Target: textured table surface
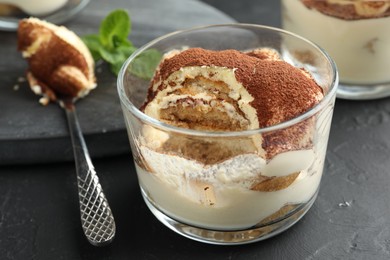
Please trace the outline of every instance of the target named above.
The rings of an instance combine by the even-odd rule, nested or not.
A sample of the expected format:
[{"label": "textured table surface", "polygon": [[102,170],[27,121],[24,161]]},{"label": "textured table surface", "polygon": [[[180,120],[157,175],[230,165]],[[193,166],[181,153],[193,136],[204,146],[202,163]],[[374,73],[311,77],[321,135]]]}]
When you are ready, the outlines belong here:
[{"label": "textured table surface", "polygon": [[[239,246],[219,246],[203,244],[181,237],[158,222],[149,211],[141,198],[130,153],[102,158],[94,160],[95,166],[116,219],[117,227],[117,236],[109,247],[97,248],[90,245],[83,236],[79,218],[74,164],[70,162],[40,164],[0,166],[0,259],[181,259],[349,259],[390,259],[390,99],[383,99],[372,101],[348,101],[337,99],[330,137],[324,174],[318,198],[308,213],[295,225],[276,237],[257,243]],[[280,26],[279,2],[274,0],[250,0],[236,1],[206,0],[210,4],[214,5],[238,21]],[[172,6],[173,13],[176,6]]]}]

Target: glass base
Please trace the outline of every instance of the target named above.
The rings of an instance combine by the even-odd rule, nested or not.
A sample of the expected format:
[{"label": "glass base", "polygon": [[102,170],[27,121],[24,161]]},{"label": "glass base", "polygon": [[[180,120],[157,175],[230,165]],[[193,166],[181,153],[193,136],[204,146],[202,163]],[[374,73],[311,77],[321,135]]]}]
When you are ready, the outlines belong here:
[{"label": "glass base", "polygon": [[344,84],[345,83],[340,83],[337,90],[337,98],[353,100],[367,100],[383,98],[388,97],[390,96],[390,83],[379,84],[375,85],[368,85],[364,86]]},{"label": "glass base", "polygon": [[301,204],[286,216],[271,223],[264,225],[243,230],[225,231],[217,230],[213,230],[192,226],[179,222],[163,213],[154,206],[148,199],[145,193],[142,190],[142,194],[147,206],[157,219],[169,228],[179,234],[190,239],[200,242],[219,245],[236,245],[252,243],[267,239],[276,235],[286,230],[300,220],[312,206],[318,194],[318,190],[314,195],[307,203]]}]

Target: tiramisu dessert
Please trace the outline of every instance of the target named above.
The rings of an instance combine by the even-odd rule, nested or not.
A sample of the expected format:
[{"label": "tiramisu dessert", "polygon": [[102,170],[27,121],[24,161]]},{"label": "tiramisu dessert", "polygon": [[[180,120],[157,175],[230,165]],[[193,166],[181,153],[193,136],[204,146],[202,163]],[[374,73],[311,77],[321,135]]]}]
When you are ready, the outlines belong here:
[{"label": "tiramisu dessert", "polygon": [[94,71],[94,61],[89,50],[77,35],[63,26],[57,26],[51,23],[46,22],[36,18],[28,18],[20,21],[18,29],[18,50],[22,52],[23,57],[27,59],[29,66],[27,74],[27,78],[31,88],[34,93],[43,97],[39,100],[42,104],[46,104],[50,101],[55,101],[59,98],[79,98],[88,94],[92,89],[96,87],[96,81]]},{"label": "tiramisu dessert", "polygon": [[256,129],[272,127],[297,117],[314,107],[324,97],[323,90],[304,69],[297,68],[282,60],[276,50],[265,48],[246,51],[228,50],[216,51],[197,48],[169,51],[163,58],[150,85],[147,99],[140,109],[147,115],[185,132],[172,132],[145,125],[136,141],[139,158],[135,158],[139,181],[143,191],[154,206],[176,220],[199,227],[217,230],[233,230],[249,228],[261,223],[265,224],[282,219],[303,203],[307,203],[314,197],[319,186],[327,142],[317,136],[318,128],[323,129],[322,134],[326,135],[330,125],[330,114],[323,117],[315,115],[283,128],[261,132]]},{"label": "tiramisu dessert", "polygon": [[283,14],[283,28],[290,31],[294,32],[315,42],[325,49],[335,61],[338,67],[340,75],[340,82],[348,84],[365,85],[370,85],[390,82],[390,75],[389,71],[390,63],[390,0],[379,0],[375,1],[361,0],[282,0]]}]

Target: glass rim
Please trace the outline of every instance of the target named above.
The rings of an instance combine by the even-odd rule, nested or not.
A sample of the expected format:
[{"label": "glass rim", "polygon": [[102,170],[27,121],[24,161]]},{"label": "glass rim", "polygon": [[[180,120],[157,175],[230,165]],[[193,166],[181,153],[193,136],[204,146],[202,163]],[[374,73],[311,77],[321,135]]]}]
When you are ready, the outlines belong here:
[{"label": "glass rim", "polygon": [[[243,136],[258,134],[275,131],[287,128],[301,122],[314,115],[329,103],[336,94],[338,79],[338,72],[335,62],[325,50],[315,43],[294,33],[275,27],[262,25],[243,23],[229,23],[225,24],[217,24],[194,27],[189,29],[179,30],[163,35],[145,44],[136,50],[123,64],[118,74],[117,81],[117,88],[121,104],[133,114],[137,118],[161,130],[167,131],[171,131],[182,134],[196,136],[224,137]],[[124,90],[124,78],[128,66],[137,56],[150,47],[163,40],[173,36],[194,31],[209,29],[219,27],[253,28],[259,29],[263,29],[276,32],[297,38],[307,43],[315,48],[323,55],[329,63],[332,69],[332,80],[330,84],[329,90],[320,101],[311,108],[298,116],[293,118],[271,126],[260,128],[236,131],[210,131],[189,129],[171,125],[158,120],[145,114],[129,100]]]}]

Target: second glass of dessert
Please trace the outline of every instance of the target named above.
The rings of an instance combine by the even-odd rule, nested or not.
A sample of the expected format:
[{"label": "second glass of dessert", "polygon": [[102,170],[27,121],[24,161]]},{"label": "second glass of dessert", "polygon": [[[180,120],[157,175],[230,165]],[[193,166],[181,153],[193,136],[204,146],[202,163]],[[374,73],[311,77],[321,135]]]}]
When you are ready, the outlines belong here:
[{"label": "second glass of dessert", "polygon": [[[182,235],[198,241],[214,244],[242,244],[262,240],[282,232],[295,223],[308,211],[317,196],[322,176],[338,81],[336,68],[331,58],[321,49],[314,44],[298,36],[279,29],[254,25],[233,24],[202,27],[173,33],[150,42],[133,54],[123,66],[118,78],[118,90],[129,135],[132,153],[142,194],[149,209],[165,225]],[[154,72],[150,77],[141,76],[139,72],[148,70],[150,66]],[[160,53],[162,58],[157,60],[153,54]]]},{"label": "second glass of dessert", "polygon": [[337,95],[340,98],[361,100],[381,98],[390,96],[390,0],[282,0],[282,23],[284,29],[298,34],[309,39],[323,47],[336,62],[340,76],[340,84]]}]

